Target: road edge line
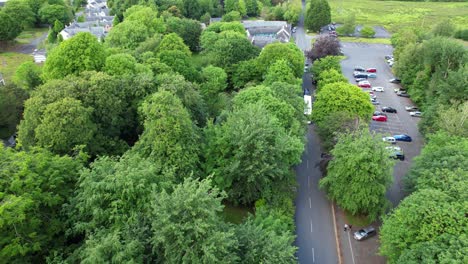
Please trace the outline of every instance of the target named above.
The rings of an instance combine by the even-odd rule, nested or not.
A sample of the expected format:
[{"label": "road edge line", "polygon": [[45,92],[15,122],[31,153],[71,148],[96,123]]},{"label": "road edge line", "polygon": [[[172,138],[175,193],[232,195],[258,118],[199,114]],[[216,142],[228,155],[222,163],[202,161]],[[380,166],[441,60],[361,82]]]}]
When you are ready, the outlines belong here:
[{"label": "road edge line", "polygon": [[338,258],[338,263],[340,264],[344,263],[342,262],[341,253],[341,249],[340,244],[338,240],[337,225],[335,211],[334,203],[332,201],[331,203],[332,211],[334,226],[335,237],[336,247]]}]

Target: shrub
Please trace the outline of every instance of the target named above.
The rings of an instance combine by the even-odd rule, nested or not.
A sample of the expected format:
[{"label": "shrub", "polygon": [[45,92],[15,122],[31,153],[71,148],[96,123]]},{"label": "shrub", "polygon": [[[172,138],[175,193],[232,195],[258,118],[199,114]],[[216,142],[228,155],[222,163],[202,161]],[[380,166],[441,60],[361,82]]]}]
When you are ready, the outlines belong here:
[{"label": "shrub", "polygon": [[468,29],[460,29],[456,31],[454,37],[458,39],[462,39],[463,40],[468,41]]},{"label": "shrub", "polygon": [[375,31],[372,27],[368,26],[366,26],[361,29],[360,34],[362,37],[369,38],[373,38],[376,32]]}]

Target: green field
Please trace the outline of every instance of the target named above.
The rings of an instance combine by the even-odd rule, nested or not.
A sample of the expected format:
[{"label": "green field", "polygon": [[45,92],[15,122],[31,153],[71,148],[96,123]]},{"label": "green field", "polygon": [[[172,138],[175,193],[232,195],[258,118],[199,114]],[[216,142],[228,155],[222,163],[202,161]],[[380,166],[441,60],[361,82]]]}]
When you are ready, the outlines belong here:
[{"label": "green field", "polygon": [[342,22],[344,17],[351,12],[356,13],[356,20],[358,24],[373,26],[381,25],[391,32],[395,32],[399,27],[406,26],[417,25],[429,28],[439,21],[449,18],[458,27],[468,28],[468,2],[461,3],[457,2],[410,2],[388,1],[364,0],[329,0],[332,10],[332,20],[338,23]]},{"label": "green field", "polygon": [[30,28],[32,29],[27,29],[21,32],[21,34],[16,38],[16,42],[19,44],[28,44],[34,39],[38,38],[44,34],[44,33],[48,32],[48,28]]},{"label": "green field", "polygon": [[4,53],[0,53],[0,73],[2,73],[4,78],[7,83],[11,82],[13,76],[18,66],[24,62],[29,61],[33,61],[33,57],[30,55],[18,53],[11,52],[8,52]]}]

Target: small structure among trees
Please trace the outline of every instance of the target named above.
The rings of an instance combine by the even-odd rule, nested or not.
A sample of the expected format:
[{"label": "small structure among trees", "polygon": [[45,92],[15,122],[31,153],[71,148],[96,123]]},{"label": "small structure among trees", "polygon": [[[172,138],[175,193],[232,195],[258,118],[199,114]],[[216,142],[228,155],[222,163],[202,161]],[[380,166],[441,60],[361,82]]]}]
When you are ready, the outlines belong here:
[{"label": "small structure among trees", "polygon": [[0,84],[5,85],[6,85],[5,82],[4,78],[3,77],[2,73],[0,73]]}]

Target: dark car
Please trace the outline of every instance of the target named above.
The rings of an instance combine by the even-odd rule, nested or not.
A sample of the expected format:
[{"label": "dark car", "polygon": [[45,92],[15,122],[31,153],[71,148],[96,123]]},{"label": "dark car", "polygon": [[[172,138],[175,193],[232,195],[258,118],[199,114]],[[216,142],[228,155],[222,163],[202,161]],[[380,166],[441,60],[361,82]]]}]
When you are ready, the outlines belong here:
[{"label": "dark car", "polygon": [[354,80],[358,83],[362,81],[367,80],[367,78],[357,78]]},{"label": "dark car", "polygon": [[354,78],[363,78],[367,79],[368,77],[368,75],[364,73],[356,72],[354,74]]},{"label": "dark car", "polygon": [[397,110],[395,108],[389,107],[383,107],[381,108],[382,112],[394,113],[397,113]]},{"label": "dark car", "polygon": [[404,161],[405,157],[404,153],[403,152],[400,147],[396,146],[394,147],[387,147],[390,153],[390,158],[397,159]]},{"label": "dark car", "polygon": [[407,93],[397,93],[398,96],[403,97],[409,98],[411,96]]},{"label": "dark car", "polygon": [[370,226],[359,230],[355,232],[353,236],[355,240],[361,241],[373,236],[377,233],[374,227]]},{"label": "dark car", "polygon": [[390,83],[394,83],[398,84],[401,83],[401,80],[397,78],[394,78],[389,80]]},{"label": "dark car", "polygon": [[378,116],[382,115],[383,116],[388,116],[386,114],[379,111],[375,111],[373,114],[373,116]]},{"label": "dark car", "polygon": [[365,72],[367,70],[363,67],[359,66],[355,66],[354,69],[354,71],[363,72]]},{"label": "dark car", "polygon": [[404,134],[398,134],[400,135],[396,135],[392,136],[396,139],[395,140],[399,141],[412,142],[412,138],[408,135]]}]

